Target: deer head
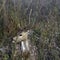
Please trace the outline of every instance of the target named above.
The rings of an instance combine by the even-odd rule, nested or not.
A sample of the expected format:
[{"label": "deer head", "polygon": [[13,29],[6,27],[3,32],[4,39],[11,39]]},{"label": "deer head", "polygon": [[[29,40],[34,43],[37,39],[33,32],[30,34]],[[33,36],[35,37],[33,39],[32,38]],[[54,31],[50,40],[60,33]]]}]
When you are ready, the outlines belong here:
[{"label": "deer head", "polygon": [[13,36],[13,41],[11,42],[15,43],[16,41],[16,43],[27,40],[28,39],[29,31],[29,30],[26,32],[22,31],[24,32],[20,33],[20,35],[18,35],[14,37]]}]

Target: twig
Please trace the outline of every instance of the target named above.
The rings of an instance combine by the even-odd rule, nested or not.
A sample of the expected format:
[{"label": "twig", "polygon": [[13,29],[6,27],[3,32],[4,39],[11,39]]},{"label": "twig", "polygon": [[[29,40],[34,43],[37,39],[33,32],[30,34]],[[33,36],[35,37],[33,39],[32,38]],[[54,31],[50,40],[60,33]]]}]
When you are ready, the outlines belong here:
[{"label": "twig", "polygon": [[31,18],[30,20],[31,15],[32,11],[32,10],[31,8],[29,15],[29,25],[30,23]]}]

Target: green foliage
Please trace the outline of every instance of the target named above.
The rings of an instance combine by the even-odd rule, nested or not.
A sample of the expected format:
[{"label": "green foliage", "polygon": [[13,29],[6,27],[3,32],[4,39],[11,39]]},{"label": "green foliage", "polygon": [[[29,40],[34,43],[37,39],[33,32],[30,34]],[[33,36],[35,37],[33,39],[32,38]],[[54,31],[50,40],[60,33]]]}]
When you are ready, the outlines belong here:
[{"label": "green foliage", "polygon": [[[3,9],[0,11],[0,47],[6,46],[10,44],[11,46],[12,44],[13,43],[9,41],[12,40],[8,38],[10,38],[18,34],[17,33],[19,30],[19,26],[22,30],[25,26],[29,26],[27,28],[28,30],[28,28],[33,30],[34,31],[32,35],[31,36],[31,40],[33,44],[37,46],[38,56],[38,60],[50,60],[48,59],[53,60],[60,60],[60,56],[58,55],[60,55],[60,51],[56,49],[54,44],[56,44],[56,46],[60,48],[60,16],[59,12],[60,14],[60,9],[58,7],[54,2],[52,4],[52,2],[46,6],[43,6],[41,7],[39,0],[36,1],[31,3],[31,6],[25,4],[19,0],[17,0],[16,4],[15,5],[13,1],[12,3],[12,0],[7,1],[7,0],[6,1],[6,2]],[[4,54],[3,60],[8,60],[9,58],[8,54]],[[11,53],[12,59],[12,60],[15,58],[13,57],[14,51],[14,45],[11,47],[13,48],[12,51],[12,55]],[[30,12],[31,8],[32,10],[30,18],[30,26],[29,23],[29,16]],[[3,4],[3,2],[2,4],[3,0],[0,0],[0,6],[4,5]],[[17,60],[19,60],[20,57],[18,56]],[[17,25],[21,24],[20,25],[20,26]],[[30,6],[28,7],[26,6]],[[28,8],[28,10],[26,9]]]},{"label": "green foliage", "polygon": [[8,60],[9,57],[6,53],[3,58],[3,60]]}]

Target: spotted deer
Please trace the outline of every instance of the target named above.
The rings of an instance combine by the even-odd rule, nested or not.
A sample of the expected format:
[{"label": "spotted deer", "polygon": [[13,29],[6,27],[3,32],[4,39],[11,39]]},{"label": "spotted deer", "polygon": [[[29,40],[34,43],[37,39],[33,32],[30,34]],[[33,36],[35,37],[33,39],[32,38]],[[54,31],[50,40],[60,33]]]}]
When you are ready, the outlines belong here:
[{"label": "spotted deer", "polygon": [[[38,60],[35,58],[37,58],[36,54],[37,56],[36,51],[36,47],[32,45],[32,44],[29,38],[28,38],[30,30],[29,32],[29,30],[27,31],[24,32],[24,31],[21,33],[19,33],[21,34],[14,37],[13,38],[13,43],[16,43],[15,47],[15,51],[14,56],[18,55],[19,53],[22,58],[22,60]],[[19,46],[19,44],[20,44],[20,45]]]}]

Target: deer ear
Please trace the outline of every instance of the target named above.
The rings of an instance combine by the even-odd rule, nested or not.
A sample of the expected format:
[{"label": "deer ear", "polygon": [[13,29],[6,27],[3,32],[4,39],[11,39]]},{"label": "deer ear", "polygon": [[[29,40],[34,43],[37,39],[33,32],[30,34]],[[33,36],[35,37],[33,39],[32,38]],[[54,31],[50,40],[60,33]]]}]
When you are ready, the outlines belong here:
[{"label": "deer ear", "polygon": [[15,43],[17,37],[13,37],[13,39],[12,43]]},{"label": "deer ear", "polygon": [[13,40],[16,40],[16,37],[13,37]]}]

